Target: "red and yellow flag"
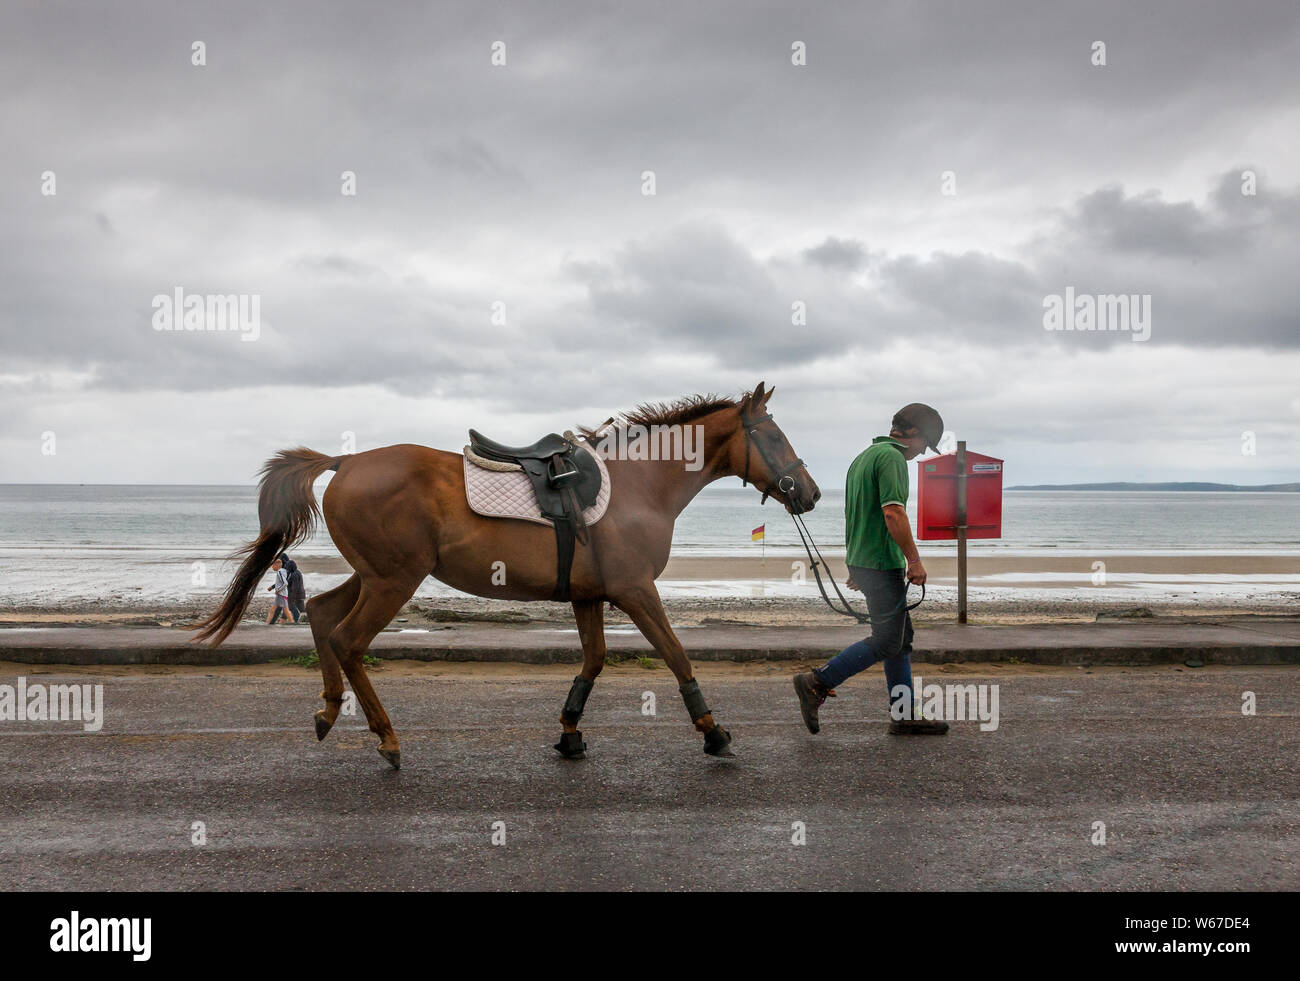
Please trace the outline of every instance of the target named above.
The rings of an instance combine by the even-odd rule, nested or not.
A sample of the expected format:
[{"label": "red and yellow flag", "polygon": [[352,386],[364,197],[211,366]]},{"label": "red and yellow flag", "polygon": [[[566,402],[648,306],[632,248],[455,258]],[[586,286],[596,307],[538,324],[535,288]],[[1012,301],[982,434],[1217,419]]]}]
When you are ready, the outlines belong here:
[{"label": "red and yellow flag", "polygon": [[752,542],[765,541],[765,523],[752,530],[751,537]]}]

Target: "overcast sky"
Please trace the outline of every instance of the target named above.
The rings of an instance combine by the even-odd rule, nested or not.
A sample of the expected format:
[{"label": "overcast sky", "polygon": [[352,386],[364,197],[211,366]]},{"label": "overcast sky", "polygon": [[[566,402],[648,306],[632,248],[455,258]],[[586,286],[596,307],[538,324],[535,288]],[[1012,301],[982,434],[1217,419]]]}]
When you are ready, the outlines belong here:
[{"label": "overcast sky", "polygon": [[[1300,6],[1291,1],[1222,3],[1042,2],[678,3],[186,4],[167,1],[123,4],[6,3],[0,16],[0,293],[0,481],[247,483],[271,451],[300,443],[334,454],[349,431],[360,449],[406,441],[460,450],[467,425],[509,442],[602,419],[637,402],[775,384],[772,411],[823,487],[842,486],[846,465],[903,403],[929,401],[970,449],[1005,458],[1008,483],[1132,480],[1295,481],[1300,469]],[[260,335],[154,330],[152,298],[175,292],[260,295]],[[1045,331],[1044,297],[1074,292],[1151,296],[1150,334]],[[344,171],[356,174],[355,195],[342,194]]]}]

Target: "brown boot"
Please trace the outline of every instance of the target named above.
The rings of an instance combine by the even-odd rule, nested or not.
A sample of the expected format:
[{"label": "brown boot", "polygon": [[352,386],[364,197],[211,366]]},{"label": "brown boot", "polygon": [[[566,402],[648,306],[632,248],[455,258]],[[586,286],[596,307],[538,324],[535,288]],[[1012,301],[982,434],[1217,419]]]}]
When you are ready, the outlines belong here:
[{"label": "brown boot", "polygon": [[793,682],[799,701],[804,722],[811,733],[815,734],[819,732],[819,709],[827,697],[836,697],[835,691],[820,683],[812,671],[794,675]]}]

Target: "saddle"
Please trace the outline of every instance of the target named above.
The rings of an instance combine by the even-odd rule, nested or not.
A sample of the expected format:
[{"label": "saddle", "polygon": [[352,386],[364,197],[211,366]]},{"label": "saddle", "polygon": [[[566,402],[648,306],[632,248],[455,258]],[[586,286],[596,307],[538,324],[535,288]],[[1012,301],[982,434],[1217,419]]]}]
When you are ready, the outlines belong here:
[{"label": "saddle", "polygon": [[557,544],[557,577],[552,599],[558,601],[570,600],[570,578],[576,542],[588,544],[588,533],[583,511],[595,504],[601,489],[601,471],[594,457],[570,435],[549,434],[529,446],[510,447],[487,438],[473,429],[469,429],[470,450],[480,457],[520,467],[530,481],[541,515],[554,525]]}]

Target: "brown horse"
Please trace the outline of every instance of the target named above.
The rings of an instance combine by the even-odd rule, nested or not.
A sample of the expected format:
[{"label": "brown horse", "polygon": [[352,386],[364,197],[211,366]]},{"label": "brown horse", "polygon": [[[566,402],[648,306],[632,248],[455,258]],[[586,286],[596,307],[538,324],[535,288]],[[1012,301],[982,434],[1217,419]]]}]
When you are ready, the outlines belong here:
[{"label": "brown horse", "polygon": [[[345,674],[380,744],[378,750],[395,768],[400,766],[399,741],[362,664],[368,646],[430,575],[461,591],[495,599],[549,600],[556,585],[556,539],[551,528],[519,520],[479,516],[467,504],[462,455],[417,445],[403,444],[334,458],[303,448],[281,451],[263,467],[259,498],[260,536],[238,553],[245,557],[218,610],[202,623],[197,638],[219,646],[239,622],[257,585],[276,555],[308,537],[319,513],[312,482],[327,470],[337,471],[323,494],[324,518],[333,541],[355,572],[345,583],[308,601],[307,608],[323,678],[325,707],[315,715],[316,736],[322,740],[335,723],[343,700]],[[560,753],[579,757],[584,747],[577,724],[606,654],[603,617],[605,600],[627,613],[675,675],[689,714],[711,755],[730,755],[731,736],[714,720],[693,677],[692,666],[663,609],[654,581],[668,562],[675,519],[703,487],[725,476],[740,476],[796,513],[812,509],[821,491],[765,407],[772,394],[762,383],[738,400],[696,396],[668,404],[642,405],[616,422],[626,436],[653,427],[692,427],[702,451],[694,464],[629,451],[620,458],[605,453],[611,488],[608,509],[576,551],[571,574],[571,599],[583,651],[583,666],[562,709]],[[506,564],[508,584],[493,584],[502,560]],[[600,434],[584,429],[589,447]]]}]

